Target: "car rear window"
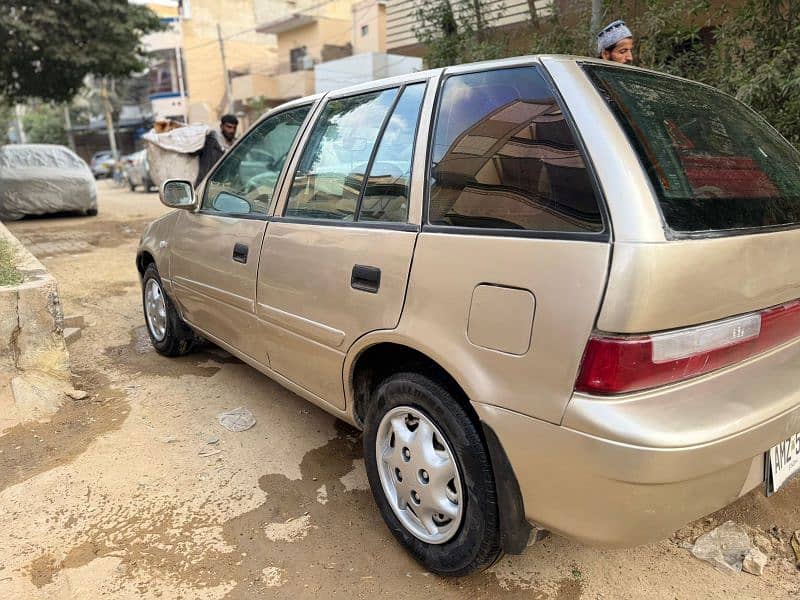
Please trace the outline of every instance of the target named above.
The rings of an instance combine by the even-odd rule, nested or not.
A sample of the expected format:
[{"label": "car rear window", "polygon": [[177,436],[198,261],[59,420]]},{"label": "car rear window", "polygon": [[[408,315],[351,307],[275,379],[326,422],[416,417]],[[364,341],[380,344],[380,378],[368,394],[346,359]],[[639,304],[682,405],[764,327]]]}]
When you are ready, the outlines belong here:
[{"label": "car rear window", "polygon": [[800,224],[800,154],[765,121],[752,110],[737,100],[710,87],[670,77],[629,69],[596,65],[584,65],[587,71],[625,129],[651,179],[667,226],[674,231],[689,234],[718,232],[722,233],[755,228],[790,226]]}]

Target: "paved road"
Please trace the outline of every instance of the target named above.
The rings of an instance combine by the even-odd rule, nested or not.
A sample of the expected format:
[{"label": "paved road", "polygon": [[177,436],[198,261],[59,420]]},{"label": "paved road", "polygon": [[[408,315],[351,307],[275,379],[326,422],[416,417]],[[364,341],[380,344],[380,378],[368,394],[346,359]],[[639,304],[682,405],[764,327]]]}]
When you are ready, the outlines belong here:
[{"label": "paved road", "polygon": [[[32,219],[9,225],[59,279],[66,313],[85,316],[83,336],[70,347],[75,386],[90,393],[84,401],[69,400],[49,423],[19,426],[0,435],[0,598],[28,599],[255,598],[339,597],[576,599],[581,598],[796,598],[800,592],[800,575],[794,570],[787,545],[774,538],[775,551],[764,577],[722,574],[693,558],[679,544],[730,518],[766,533],[774,525],[789,531],[800,528],[800,486],[796,480],[769,501],[757,494],[748,495],[731,508],[692,525],[661,543],[629,550],[596,550],[553,536],[518,557],[507,557],[486,573],[458,580],[444,580],[425,572],[399,548],[379,518],[366,485],[359,434],[211,345],[178,360],[155,355],[144,331],[134,253],[144,223],[165,211],[154,194],[132,193],[102,183],[99,216]],[[256,416],[257,426],[243,433],[229,433],[217,424],[218,413],[240,406],[248,407]]]}]

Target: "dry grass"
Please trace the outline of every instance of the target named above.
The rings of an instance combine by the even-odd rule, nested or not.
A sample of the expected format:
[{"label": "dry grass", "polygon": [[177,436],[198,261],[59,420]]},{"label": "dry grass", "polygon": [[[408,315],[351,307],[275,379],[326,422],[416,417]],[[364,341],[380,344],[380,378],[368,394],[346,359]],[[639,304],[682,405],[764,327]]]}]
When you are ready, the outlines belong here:
[{"label": "dry grass", "polygon": [[14,254],[14,250],[6,240],[0,238],[0,286],[10,286],[18,284],[22,282],[22,277],[15,267]]}]

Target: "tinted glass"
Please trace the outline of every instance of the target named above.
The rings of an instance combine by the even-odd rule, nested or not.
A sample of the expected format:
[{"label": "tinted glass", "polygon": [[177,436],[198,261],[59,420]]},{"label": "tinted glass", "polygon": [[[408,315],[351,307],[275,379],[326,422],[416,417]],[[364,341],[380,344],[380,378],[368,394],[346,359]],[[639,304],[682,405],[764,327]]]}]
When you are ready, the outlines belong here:
[{"label": "tinted glass", "polygon": [[652,181],[667,225],[674,231],[692,233],[800,224],[800,154],[760,117],[740,102],[711,88],[664,76],[627,69],[587,66],[588,71],[623,125]]},{"label": "tinted glass", "polygon": [[429,222],[436,225],[498,229],[573,232],[598,232],[603,230],[601,216],[585,164],[552,91],[535,67],[523,67],[448,77],[444,85],[435,128],[430,185]]},{"label": "tinted glass", "polygon": [[425,84],[414,84],[405,88],[394,110],[380,141],[376,155],[369,174],[358,217],[360,221],[406,222],[408,213],[409,189],[415,137],[423,98],[425,93]]},{"label": "tinted glass", "polygon": [[391,90],[332,100],[327,104],[315,126],[303,152],[293,180],[285,215],[295,217],[353,221],[366,170],[380,129],[397,93],[396,88]]},{"label": "tinted glass", "polygon": [[280,113],[263,121],[238,144],[223,161],[211,177],[206,187],[202,207],[204,211],[234,214],[265,215],[270,207],[278,178],[283,167],[292,144],[311,107],[304,106]]}]

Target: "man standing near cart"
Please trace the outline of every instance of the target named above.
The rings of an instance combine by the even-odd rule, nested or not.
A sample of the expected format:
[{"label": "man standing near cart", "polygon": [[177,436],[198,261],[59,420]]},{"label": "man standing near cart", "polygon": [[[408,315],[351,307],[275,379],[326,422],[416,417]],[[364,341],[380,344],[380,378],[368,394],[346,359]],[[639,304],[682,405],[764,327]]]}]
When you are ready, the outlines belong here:
[{"label": "man standing near cart", "polygon": [[214,165],[231,146],[235,140],[236,132],[238,125],[238,120],[236,116],[232,114],[225,114],[221,119],[219,130],[209,131],[206,136],[203,148],[198,152],[199,162],[198,176],[195,182],[195,187],[198,186],[209,171]]}]

